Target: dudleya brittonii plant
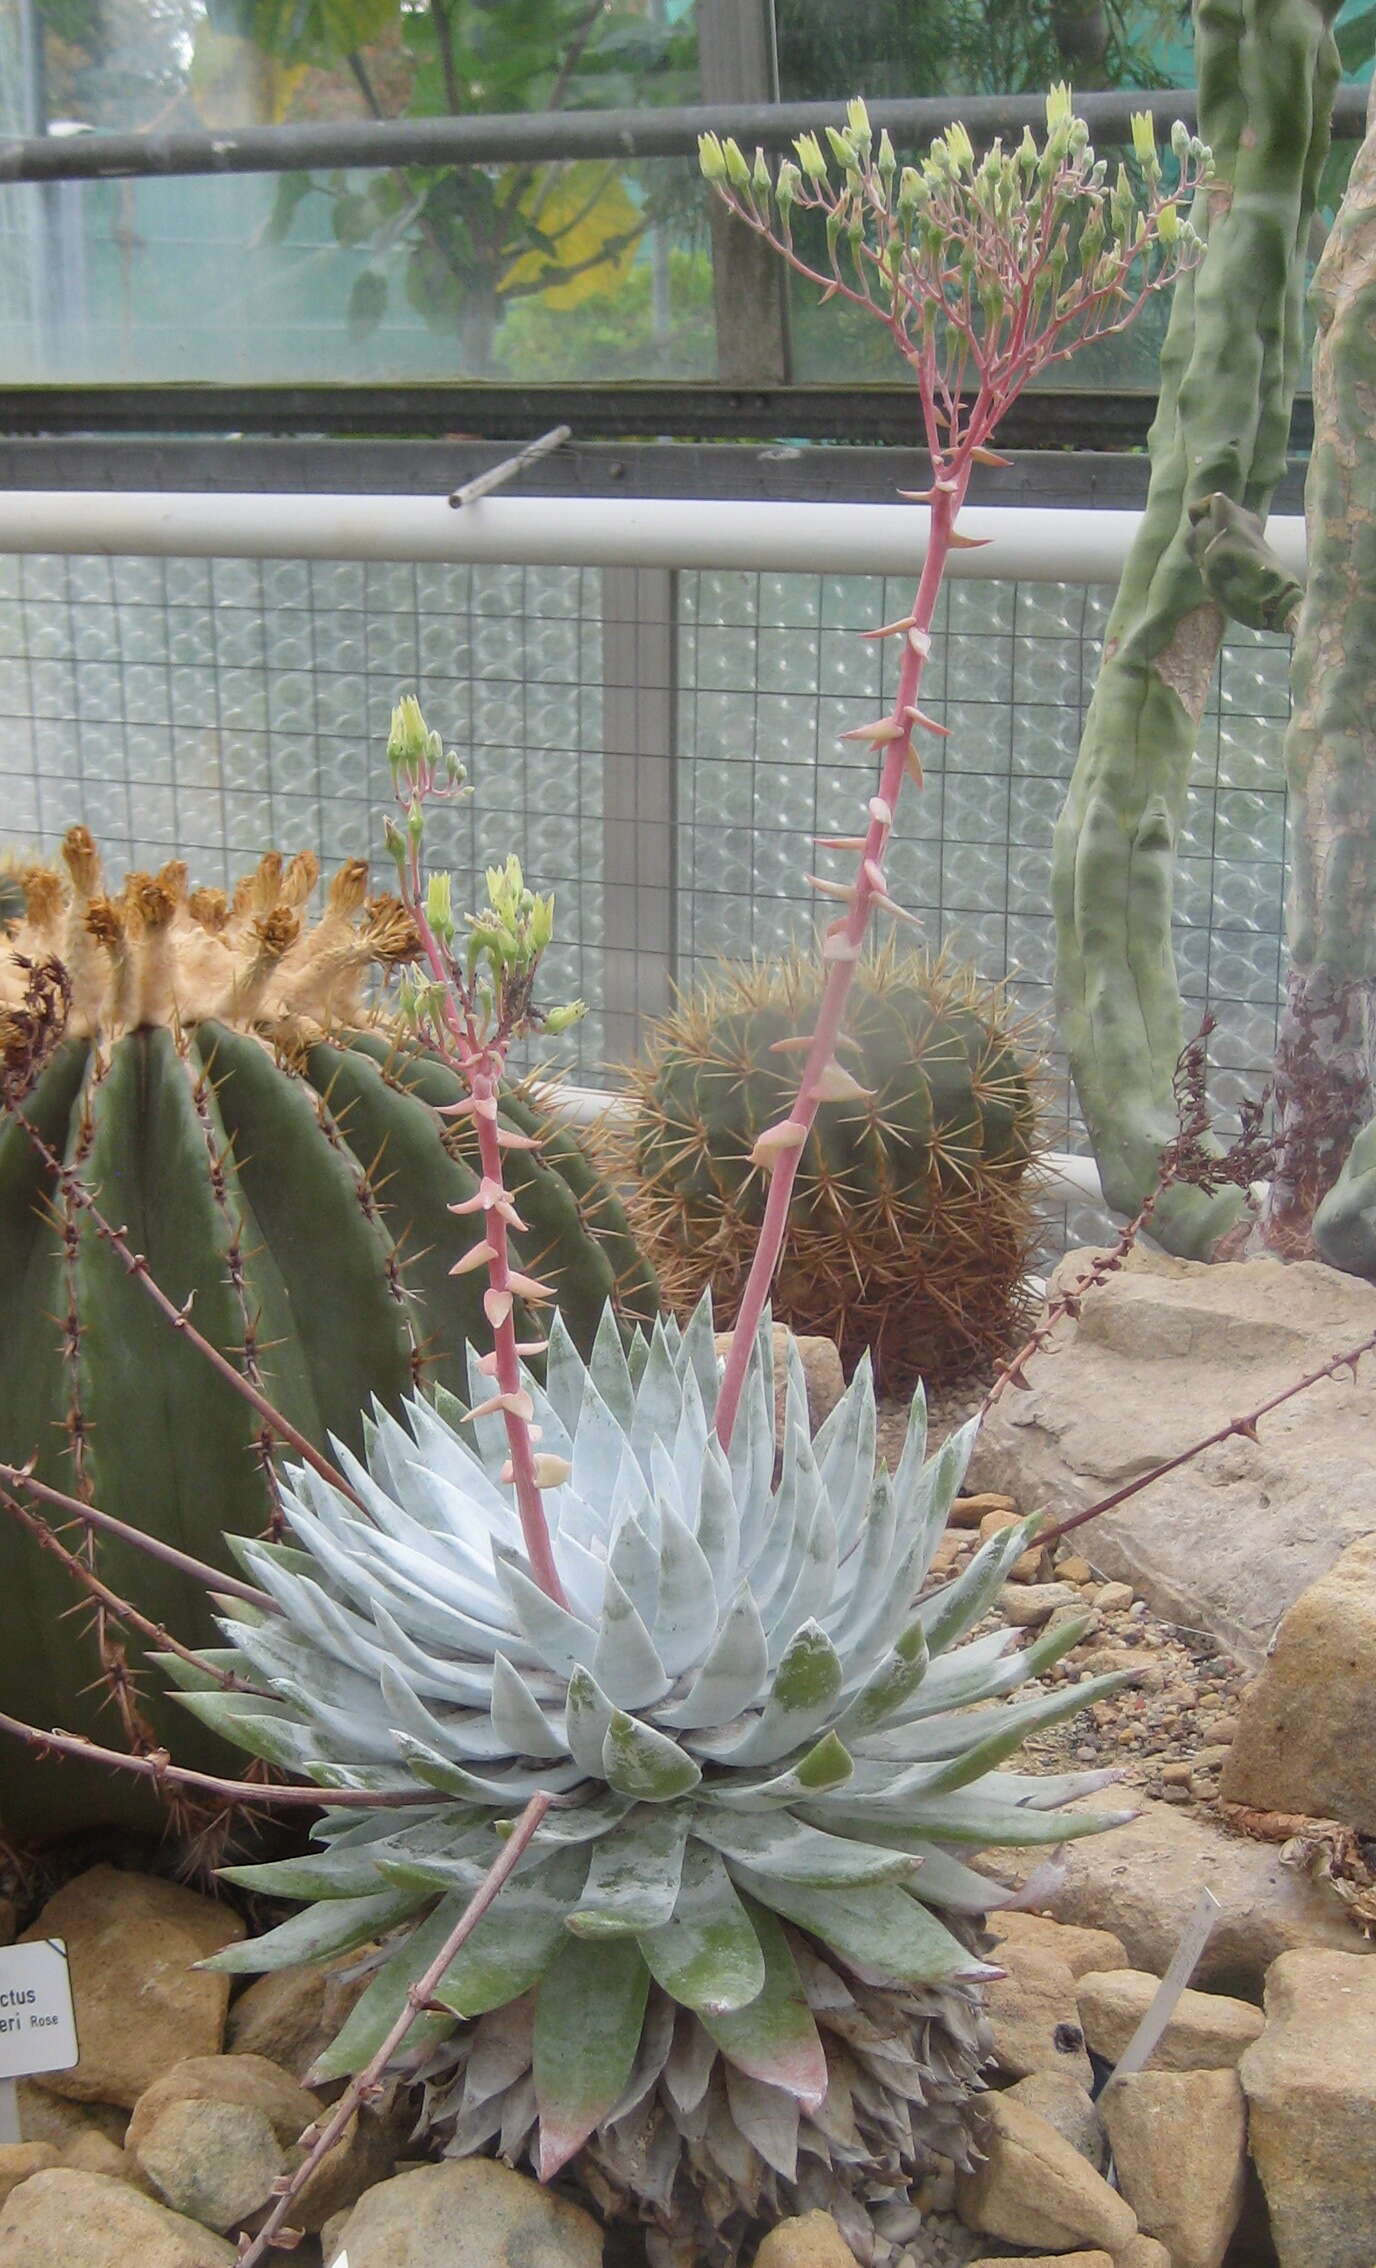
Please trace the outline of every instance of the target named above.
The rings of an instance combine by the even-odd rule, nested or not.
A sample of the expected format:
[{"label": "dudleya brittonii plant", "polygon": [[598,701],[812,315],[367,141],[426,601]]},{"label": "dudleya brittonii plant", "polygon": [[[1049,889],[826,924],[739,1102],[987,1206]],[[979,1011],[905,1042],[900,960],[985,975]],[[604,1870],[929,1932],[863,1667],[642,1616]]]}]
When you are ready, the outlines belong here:
[{"label": "dudleya brittonii plant", "polygon": [[[988,1711],[1074,1643],[1076,1625],[1015,1651],[1008,1629],[969,1640],[1035,1525],[1025,1520],[987,1541],[962,1577],[916,1602],[973,1444],[970,1425],[927,1459],[921,1394],[894,1475],[876,1463],[876,1409],[867,1364],[813,1440],[799,1361],[790,1356],[785,1443],[776,1480],[770,1331],[758,1334],[729,1455],[711,1431],[720,1373],[706,1304],[683,1331],[670,1321],[626,1350],[609,1322],[586,1366],[555,1318],[543,1385],[525,1376],[542,1452],[567,1475],[543,1494],[564,1608],[531,1580],[503,1471],[508,1447],[500,1413],[469,1422],[450,1397],[373,1417],[364,1462],[340,1455],[357,1504],[304,1468],[291,1474],[284,1504],[291,1544],[236,1547],[280,1614],[234,1616],[210,1665],[254,1689],[188,1691],[186,1704],[243,1746],[326,1787],[377,1790],[377,1812],[325,1811],[318,1855],[233,1872],[240,1884],[313,1902],[273,1932],[219,1956],[220,1968],[262,1971],[384,1940],[373,1979],[317,2071],[322,2079],[356,2071],[373,2054],[498,1851],[501,1831],[537,1789],[557,1799],[502,1895],[453,1962],[409,2037],[408,2064],[429,2077],[427,2124],[460,2153],[492,2145],[550,2177],[573,2156],[598,2196],[651,2220],[661,2256],[729,2257],[763,2204],[829,2204],[865,2256],[874,2244],[867,2205],[900,2194],[932,2150],[963,2156],[961,2109],[982,2062],[973,1921],[997,1896],[961,1855],[973,1846],[1061,1842],[1118,1818],[1058,1808],[1104,1775],[1020,1776],[999,1768],[1024,1738],[1112,1689],[1109,1677]],[[382,1805],[428,1789],[434,1801],[412,1811]]]}]

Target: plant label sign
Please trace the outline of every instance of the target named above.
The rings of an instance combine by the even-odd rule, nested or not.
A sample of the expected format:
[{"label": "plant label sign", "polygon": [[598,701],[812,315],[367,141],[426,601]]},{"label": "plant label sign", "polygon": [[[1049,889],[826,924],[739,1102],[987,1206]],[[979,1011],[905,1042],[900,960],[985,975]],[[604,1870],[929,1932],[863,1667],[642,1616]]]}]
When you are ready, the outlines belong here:
[{"label": "plant label sign", "polygon": [[60,1938],[0,1948],[0,2081],[71,2068],[80,2059],[66,1946]]}]

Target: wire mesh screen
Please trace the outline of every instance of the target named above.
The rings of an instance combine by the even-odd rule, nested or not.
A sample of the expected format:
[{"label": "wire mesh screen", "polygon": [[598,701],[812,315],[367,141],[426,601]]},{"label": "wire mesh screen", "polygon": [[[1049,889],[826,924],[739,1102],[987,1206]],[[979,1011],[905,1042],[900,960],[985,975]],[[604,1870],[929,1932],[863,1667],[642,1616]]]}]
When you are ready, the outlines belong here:
[{"label": "wire mesh screen", "polygon": [[[0,838],[49,850],[77,818],[101,839],[112,875],[183,855],[200,881],[230,880],[270,846],[315,849],[324,864],[379,852],[389,789],[383,752],[392,701],[417,688],[428,718],[470,761],[475,797],[435,817],[432,850],[471,892],[483,865],[519,848],[535,886],[556,890],[559,940],[548,973],[548,997],[583,996],[593,1011],[558,1050],[592,1084],[634,1044],[636,1018],[715,956],[768,952],[808,932],[813,834],[850,830],[874,767],[836,738],[892,690],[895,646],[856,635],[906,611],[909,588],[874,578],[284,562],[0,559]],[[896,894],[923,921],[921,941],[965,957],[1049,1028],[1052,967],[1050,848],[1112,593],[1096,587],[959,581],[946,590],[923,700],[952,735],[924,743],[927,788],[905,798],[888,867]],[[1280,971],[1287,649],[1282,639],[1237,631],[1226,648],[1200,740],[1180,861],[1174,941],[1189,1020],[1216,1016],[1214,1095],[1225,1110],[1258,1084],[1273,1046]],[[1081,1147],[1062,1064],[1055,1145]],[[1104,1216],[1076,1206],[1057,1235],[1100,1234]]]},{"label": "wire mesh screen", "polygon": [[84,820],[100,842],[111,877],[183,856],[196,880],[225,884],[270,848],[314,850],[327,870],[353,855],[372,858],[378,887],[387,886],[381,824],[391,805],[385,749],[391,706],[402,692],[418,691],[429,722],[466,757],[474,789],[471,800],[433,810],[426,842],[434,862],[452,869],[471,904],[484,866],[518,849],[535,886],[557,892],[559,936],[546,964],[548,998],[585,997],[594,1012],[558,1048],[590,1077],[601,1059],[602,712],[599,575],[572,569],[223,560],[34,558],[0,560],[0,836],[50,851],[73,821]]}]

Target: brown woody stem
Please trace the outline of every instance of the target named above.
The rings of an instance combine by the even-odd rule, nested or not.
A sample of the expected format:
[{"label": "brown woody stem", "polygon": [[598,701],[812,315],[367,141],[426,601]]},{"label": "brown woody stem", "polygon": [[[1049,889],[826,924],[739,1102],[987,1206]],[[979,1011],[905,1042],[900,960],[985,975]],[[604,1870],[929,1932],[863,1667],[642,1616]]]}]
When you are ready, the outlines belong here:
[{"label": "brown woody stem", "polygon": [[108,1534],[196,1581],[215,1594],[237,1598],[266,1612],[280,1611],[269,1594],[183,1552],[177,1548],[37,1479],[27,1469],[0,1462],[0,1485],[23,1492],[99,1532]]},{"label": "brown woody stem", "polygon": [[102,1746],[78,1736],[40,1729],[0,1712],[0,1733],[16,1739],[41,1755],[52,1754],[131,1773],[162,1786],[191,1789],[230,1803],[248,1803],[286,1809],[358,1809],[403,1808],[436,1803],[432,1789],[385,1791],[232,1781],[174,1765],[163,1755],[140,1757]]}]

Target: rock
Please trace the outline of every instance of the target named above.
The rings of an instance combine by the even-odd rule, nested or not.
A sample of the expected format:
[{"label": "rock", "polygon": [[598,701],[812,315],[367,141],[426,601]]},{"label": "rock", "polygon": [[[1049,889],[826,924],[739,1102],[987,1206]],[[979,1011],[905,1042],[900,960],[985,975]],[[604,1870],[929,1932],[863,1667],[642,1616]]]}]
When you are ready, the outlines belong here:
[{"label": "rock", "polygon": [[34,2174],[57,2167],[62,2161],[59,2151],[49,2143],[19,2142],[10,2144],[0,2144],[0,2205],[19,2186]]},{"label": "rock", "polygon": [[1283,1619],[1261,1674],[1244,1699],[1234,1742],[1228,1752],[1220,1790],[1225,1801],[1339,1821],[1364,1835],[1376,1835],[1376,1537],[1376,1533],[1349,1545],[1333,1568],[1303,1592]]},{"label": "rock", "polygon": [[[1150,2059],[1151,2068],[1160,2071],[1220,2070],[1236,2066],[1244,2049],[1260,2034],[1264,2021],[1260,2010],[1238,1999],[1188,1989],[1183,1992]],[[1112,2064],[1122,2055],[1156,1994],[1160,1980],[1152,1974],[1126,1969],[1107,1973],[1088,1973],[1079,1980],[1077,2004],[1085,2036],[1094,2053]]]},{"label": "rock", "polygon": [[1074,1927],[1035,1912],[1003,1911],[990,1914],[986,1925],[990,1934],[1000,1946],[1038,1947],[1055,1955],[1077,1978],[1088,1972],[1130,1967],[1125,1947],[1117,1937],[1107,1930]]},{"label": "rock", "polygon": [[985,2012],[992,2035],[992,2059],[998,2074],[1015,2081],[1037,2071],[1061,2071],[1087,2089],[1092,2083],[1093,2074],[1076,2010],[1076,1981],[1068,1966],[1052,1950],[1005,1939],[998,1956],[1007,1973],[987,1985],[984,1996]]},{"label": "rock", "polygon": [[42,2087],[74,2100],[132,2105],[166,2066],[190,2054],[214,2054],[220,2047],[228,2001],[229,1978],[195,1970],[194,1964],[245,1935],[245,1924],[225,1906],[165,1880],[100,1865],[69,1882],[48,1903],[22,1942],[58,1937],[67,1942],[82,2059],[70,2070],[41,2075]]},{"label": "rock", "polygon": [[[1196,1969],[1196,1983],[1259,2001],[1266,1971],[1279,1953],[1308,1945],[1325,1946],[1362,1957],[1372,1949],[1354,1933],[1332,1892],[1281,1862],[1278,1847],[1229,1834],[1209,1820],[1179,1813],[1162,1803],[1143,1798],[1137,1817],[1125,1826],[1066,1845],[1058,1862],[1061,1878],[1050,1891],[1037,1890],[1036,1905],[1062,1922],[1109,1928],[1121,1940],[1135,1966],[1162,1974],[1205,1886],[1224,1908]],[[1045,1863],[1045,1853],[998,1850],[982,1854],[977,1865],[999,1882],[1018,1889]],[[1109,1794],[1080,1799],[1073,1808],[1102,1811],[1114,1798]]]},{"label": "rock", "polygon": [[1125,2202],[1061,2134],[1034,2110],[1007,2095],[993,2094],[984,2099],[977,2139],[985,2159],[970,2170],[956,2173],[957,2212],[967,2228],[999,2237],[1016,2244],[1068,2249],[1079,2244],[1117,2252],[1136,2231],[1135,2216]]},{"label": "rock", "polygon": [[591,2216],[526,2177],[490,2160],[470,2159],[445,2161],[403,2173],[368,2191],[353,2208],[338,2240],[348,2252],[349,2268],[458,2268],[600,2268],[603,2235]]},{"label": "rock", "polygon": [[[846,1386],[838,1349],[832,1341],[822,1336],[802,1335],[796,1338],[805,1380],[810,1428],[813,1436],[841,1398]],[[784,1324],[773,1325],[773,1352],[775,1383],[775,1430],[777,1443],[782,1449],[787,1373],[786,1348],[792,1335]],[[718,1357],[724,1361],[730,1349],[733,1333],[717,1333],[715,1344]]]},{"label": "rock", "polygon": [[97,2174],[131,2183],[147,2194],[152,2194],[152,2185],[135,2157],[97,2129],[88,2128],[76,2135],[61,2151],[61,2163],[69,2169]]},{"label": "rock", "polygon": [[1372,2268],[1376,2251],[1376,1969],[1358,1954],[1299,1951],[1282,1955],[1266,1978],[1266,2031],[1247,2049],[1239,2068],[1249,2107],[1251,2148],[1265,2191],[1280,2268]]},{"label": "rock", "polygon": [[[342,2135],[310,2173],[291,2209],[293,2223],[312,2232],[350,2208],[364,2193],[394,2174],[398,2154],[415,2121],[400,2101],[396,2118],[365,2110],[351,2118]],[[301,2153],[291,2153],[293,2163]]]},{"label": "rock", "polygon": [[254,1980],[231,2003],[225,2038],[226,2051],[236,2054],[258,2054],[303,2080],[321,2053],[332,2041],[369,1981],[367,1974],[346,1977],[353,1960],[330,1967],[298,1966],[266,1974]]},{"label": "rock", "polygon": [[1057,1573],[1060,1578],[1082,1586],[1095,1581],[1094,1571],[1088,1561],[1081,1555],[1073,1551],[1065,1551],[1063,1546],[1064,1556],[1057,1559]]},{"label": "rock", "polygon": [[79,2135],[95,2131],[122,2145],[129,2117],[128,2108],[99,2102],[75,2103],[50,2093],[31,2079],[17,2082],[20,2129],[24,2140],[51,2142],[65,2155],[68,2145]]},{"label": "rock", "polygon": [[175,2211],[222,2233],[238,2228],[267,2202],[274,2182],[286,2167],[286,2157],[264,2112],[239,2103],[190,2096],[167,2104],[140,2138],[136,2158],[164,2201]]},{"label": "rock", "polygon": [[1071,1583],[1053,1581],[1042,1583],[1011,1583],[1004,1586],[999,1595],[999,1609],[1004,1619],[1018,1627],[1035,1628],[1046,1622],[1059,1610],[1080,1614],[1084,1603],[1078,1589]]},{"label": "rock", "polygon": [[1139,2227],[1165,2245],[1173,2268],[1220,2268],[1241,2213],[1246,2186],[1246,2104],[1236,2070],[1147,2070],[1114,2083],[1101,2099],[1102,2116],[1113,2154],[1119,2188],[1138,2217]]},{"label": "rock", "polygon": [[1133,1605],[1134,1594],[1131,1584],[1121,1582],[1106,1582],[1094,1594],[1093,1604],[1103,1613],[1123,1613]]},{"label": "rock", "polygon": [[1115,2263],[1115,2268],[1173,2268],[1172,2261],[1165,2247],[1154,2238],[1139,2232],[1119,2254]]},{"label": "rock", "polygon": [[1107,2160],[1107,2143],[1098,2109],[1085,2087],[1067,2075],[1051,2069],[1032,2073],[1005,2091],[1009,2096],[1037,2112],[1099,2172],[1103,2173]]},{"label": "rock", "polygon": [[855,2268],[855,2257],[832,2216],[823,2210],[814,2211],[784,2220],[769,2231],[755,2254],[755,2268]]},{"label": "rock", "polygon": [[[1180,1260],[1139,1248],[1124,1269],[1085,1297],[1080,1321],[1057,1324],[1050,1346],[1025,1364],[1030,1391],[1003,1397],[988,1414],[971,1464],[970,1486],[1001,1490],[1045,1510],[1052,1522],[1084,1509],[1126,1481],[1206,1435],[1376,1328],[1376,1289],[1317,1263],[1255,1260],[1220,1267]],[[1127,1581],[1166,1619],[1209,1630],[1249,1666],[1259,1666],[1277,1622],[1305,1588],[1325,1574],[1348,1543],[1376,1528],[1369,1453],[1376,1416],[1376,1374],[1364,1365],[1356,1375],[1325,1381],[1266,1417],[1257,1442],[1235,1435],[1092,1524],[1094,1560],[1106,1575]],[[1053,1291],[1080,1273],[1089,1255],[1071,1253],[1055,1269]]]},{"label": "rock", "polygon": [[185,2100],[210,2100],[249,2108],[265,2116],[278,2143],[291,2146],[318,2115],[319,2101],[276,2064],[261,2055],[242,2055],[185,2057],[142,2093],[129,2120],[125,2144],[138,2152],[145,2137],[170,2105]]},{"label": "rock", "polygon": [[349,2217],[348,2209],[334,2215],[324,2225],[321,2231],[321,2256],[325,2268],[333,2268],[338,2256],[342,2250],[345,2227]]},{"label": "rock", "polygon": [[[1025,2254],[1019,2256],[1019,2268],[1121,2268],[1122,2255],[1117,2264],[1109,2254],[1099,2250],[1082,2251],[1067,2254],[1041,2255],[1034,2258]],[[967,2268],[1008,2268],[1007,2255],[997,2260],[989,2258],[971,2261]]]},{"label": "rock", "polygon": [[954,1501],[948,1517],[950,1527],[965,1530],[978,1529],[985,1516],[993,1510],[1015,1515],[1017,1508],[1013,1498],[1004,1495],[987,1493],[959,1495]]},{"label": "rock", "polygon": [[0,2268],[234,2268],[235,2246],[118,2181],[93,2174],[57,2169],[37,2174],[16,2189],[0,2210]]}]

